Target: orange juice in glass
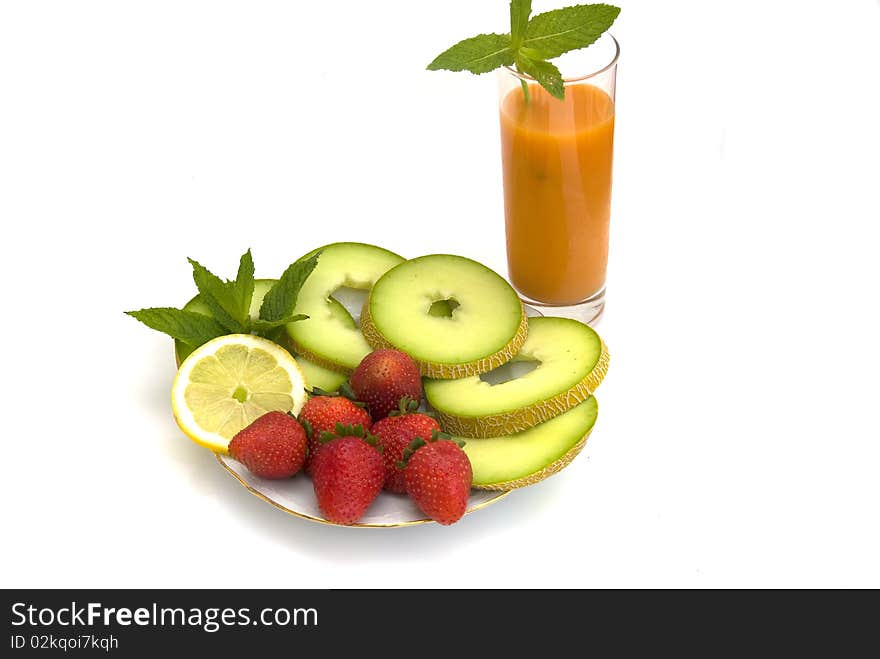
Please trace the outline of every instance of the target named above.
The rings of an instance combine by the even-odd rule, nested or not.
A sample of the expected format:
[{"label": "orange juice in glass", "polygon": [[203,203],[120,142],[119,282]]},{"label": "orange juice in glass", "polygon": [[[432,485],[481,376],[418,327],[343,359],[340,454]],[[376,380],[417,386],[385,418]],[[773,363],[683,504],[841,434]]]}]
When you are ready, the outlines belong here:
[{"label": "orange juice in glass", "polygon": [[501,69],[500,114],[507,250],[510,280],[526,302],[557,315],[570,316],[588,323],[598,318],[603,309],[608,252],[612,177],[616,68],[620,48],[614,38],[607,34],[586,50],[573,53],[566,59],[585,66],[586,74],[565,78],[565,99],[557,100],[531,78],[510,68]]}]

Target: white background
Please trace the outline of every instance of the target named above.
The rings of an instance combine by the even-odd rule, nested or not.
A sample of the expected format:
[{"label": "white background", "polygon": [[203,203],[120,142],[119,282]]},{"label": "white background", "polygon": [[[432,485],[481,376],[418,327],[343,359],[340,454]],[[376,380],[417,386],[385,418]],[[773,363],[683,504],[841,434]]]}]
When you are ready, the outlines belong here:
[{"label": "white background", "polygon": [[[193,292],[186,255],[230,277],[240,252],[251,246],[260,276],[273,276],[312,247],[339,239],[375,242],[408,256],[451,250],[505,271],[495,78],[424,71],[426,63],[453,42],[478,32],[507,31],[506,1],[174,2],[5,2],[0,5],[0,222],[3,228],[2,270],[3,532],[0,586],[189,586],[330,587],[356,586],[880,586],[880,360],[877,294],[880,236],[880,2],[627,2],[613,31],[621,43],[612,242],[607,314],[598,328],[612,350],[612,369],[599,392],[600,418],[586,451],[567,471],[445,529],[435,525],[386,531],[330,528],[291,518],[247,493],[202,449],[184,439],[169,413],[169,389],[175,373],[169,340],[121,314],[126,309],[184,303]],[[535,0],[536,12],[559,3]]]}]

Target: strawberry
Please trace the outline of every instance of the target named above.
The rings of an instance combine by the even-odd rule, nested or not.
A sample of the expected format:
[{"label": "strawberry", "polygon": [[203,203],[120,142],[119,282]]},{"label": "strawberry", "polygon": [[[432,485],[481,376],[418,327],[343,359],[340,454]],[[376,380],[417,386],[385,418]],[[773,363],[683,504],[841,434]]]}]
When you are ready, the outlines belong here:
[{"label": "strawberry", "polygon": [[421,380],[418,366],[406,353],[391,349],[375,350],[365,357],[351,375],[350,384],[358,400],[365,402],[374,422],[386,417],[390,411],[397,407],[402,397],[406,396],[420,403],[422,394]]},{"label": "strawberry", "polygon": [[312,479],[319,507],[328,520],[338,524],[350,525],[358,520],[381,491],[385,477],[385,464],[375,437],[365,433],[363,429],[340,426],[338,436],[324,436],[325,442],[312,461]]},{"label": "strawberry", "polygon": [[406,451],[404,457],[404,470],[407,492],[417,505],[427,516],[443,525],[449,525],[459,520],[466,512],[472,481],[472,468],[468,458],[458,443],[435,432],[428,442],[417,438]]},{"label": "strawberry", "polygon": [[298,421],[290,415],[277,411],[263,414],[248,426],[237,433],[229,443],[228,450],[232,457],[242,463],[256,476],[269,479],[281,479],[291,477],[301,469],[305,460],[308,440],[305,431]]},{"label": "strawberry", "polygon": [[419,404],[405,397],[400,400],[399,410],[392,411],[389,416],[376,422],[371,433],[377,436],[382,447],[386,470],[384,489],[396,493],[406,493],[406,485],[403,471],[399,465],[406,449],[415,438],[430,439],[434,431],[441,431],[438,422],[430,416],[414,412]]},{"label": "strawberry", "polygon": [[299,419],[306,431],[309,439],[308,444],[309,450],[305,465],[306,472],[311,472],[311,463],[321,446],[320,437],[323,432],[334,432],[337,424],[354,426],[361,425],[366,432],[370,430],[372,423],[369,415],[363,406],[343,396],[333,395],[326,395],[322,394],[311,397],[302,408]]}]

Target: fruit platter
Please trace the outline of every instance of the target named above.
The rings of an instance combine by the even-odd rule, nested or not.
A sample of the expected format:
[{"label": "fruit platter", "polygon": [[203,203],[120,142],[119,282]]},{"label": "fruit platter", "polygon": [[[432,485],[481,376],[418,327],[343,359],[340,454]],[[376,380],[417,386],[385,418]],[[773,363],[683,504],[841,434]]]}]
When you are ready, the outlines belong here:
[{"label": "fruit platter", "polygon": [[432,522],[448,525],[503,498],[514,489],[534,484],[563,470],[582,450],[596,422],[598,407],[593,394],[607,372],[610,353],[594,329],[576,320],[543,316],[525,306],[507,280],[482,264],[458,255],[436,254],[407,259],[378,246],[348,242],[325,245],[298,258],[276,279],[257,279],[250,249],[241,258],[235,279],[224,280],[190,258],[197,294],[181,308],[153,307],[127,313],[148,326],[172,336],[178,371],[171,391],[171,410],[185,437],[214,452],[219,463],[247,490],[292,515],[315,522],[357,527],[396,527]]}]

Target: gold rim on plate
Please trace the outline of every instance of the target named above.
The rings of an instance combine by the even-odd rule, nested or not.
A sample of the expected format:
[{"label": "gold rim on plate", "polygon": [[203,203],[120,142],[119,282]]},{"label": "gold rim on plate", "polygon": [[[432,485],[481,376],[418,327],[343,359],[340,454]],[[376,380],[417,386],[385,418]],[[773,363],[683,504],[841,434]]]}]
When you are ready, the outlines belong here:
[{"label": "gold rim on plate", "polygon": [[[296,517],[310,521],[330,526],[343,526],[324,519],[293,510],[282,505],[264,494],[247,483],[232,469],[224,462],[223,457],[215,451],[214,455],[219,464],[242,486],[253,495],[270,504],[282,511]],[[423,519],[392,523],[356,523],[348,526],[356,528],[393,528],[419,525],[434,522],[429,517]],[[510,494],[511,490],[498,491],[496,496],[467,510],[465,515],[482,509],[502,499]]]}]

